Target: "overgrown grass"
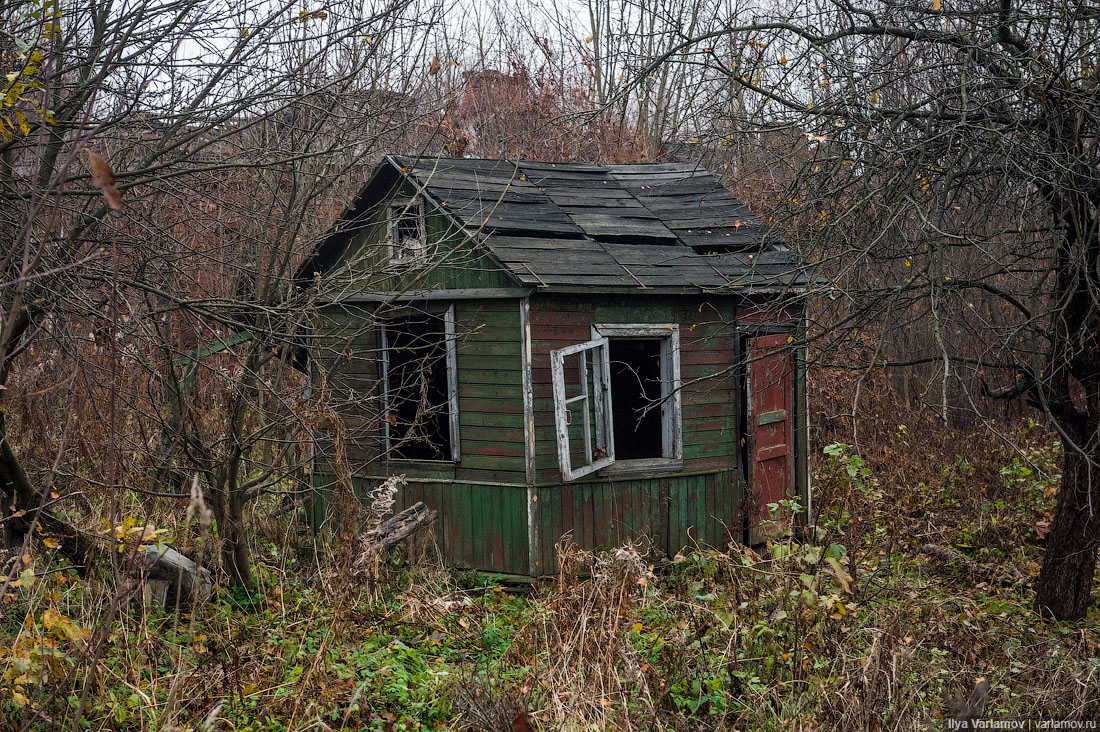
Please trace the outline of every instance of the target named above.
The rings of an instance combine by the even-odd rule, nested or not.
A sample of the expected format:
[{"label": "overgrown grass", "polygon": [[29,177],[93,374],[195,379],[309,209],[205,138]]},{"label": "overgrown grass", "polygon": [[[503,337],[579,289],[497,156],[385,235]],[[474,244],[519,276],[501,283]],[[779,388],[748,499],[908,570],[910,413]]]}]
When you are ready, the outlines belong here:
[{"label": "overgrown grass", "polygon": [[[8,728],[55,729],[71,726],[85,686],[89,700],[76,729],[114,730],[215,729],[250,730],[362,729],[389,730],[450,729],[510,730],[516,716],[526,711],[536,729],[588,730],[825,729],[921,729],[948,714],[957,689],[965,695],[984,677],[991,685],[985,716],[1100,717],[1100,613],[1076,625],[1047,622],[1033,614],[1027,581],[1012,584],[1005,570],[1013,566],[1026,578],[1036,575],[1045,518],[1053,507],[1057,446],[1038,446],[1023,456],[989,451],[985,457],[958,457],[928,468],[919,482],[886,481],[850,449],[836,444],[818,461],[815,525],[792,535],[781,517],[798,506],[778,506],[773,540],[757,551],[742,546],[698,550],[664,563],[626,547],[596,556],[564,543],[559,577],[522,596],[470,574],[453,576],[432,559],[395,557],[378,579],[356,579],[312,555],[304,538],[298,549],[271,544],[258,564],[259,592],[246,602],[227,593],[187,615],[148,610],[138,601],[127,603],[101,635],[92,631],[114,590],[103,569],[88,580],[51,572],[22,584],[4,605],[2,707]],[[934,542],[990,569],[981,577],[919,551]],[[34,561],[44,569],[51,556],[44,550]]]}]

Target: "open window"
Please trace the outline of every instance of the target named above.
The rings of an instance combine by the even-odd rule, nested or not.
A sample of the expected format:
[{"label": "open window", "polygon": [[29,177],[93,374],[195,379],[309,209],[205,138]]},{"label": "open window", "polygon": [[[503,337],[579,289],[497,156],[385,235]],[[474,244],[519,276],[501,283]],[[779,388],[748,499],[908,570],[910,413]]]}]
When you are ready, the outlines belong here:
[{"label": "open window", "polygon": [[552,352],[551,357],[560,462],[564,479],[570,480],[603,468],[611,468],[616,472],[641,474],[672,470],[682,465],[682,441],[678,326],[674,324],[612,324],[594,326],[594,340]]},{"label": "open window", "polygon": [[396,199],[391,203],[388,214],[388,237],[390,244],[390,260],[395,263],[415,263],[423,260],[427,252],[427,239],[424,202],[419,198],[413,199]]},{"label": "open window", "polygon": [[381,329],[383,400],[383,424],[387,453],[391,458],[413,460],[460,460],[454,325],[454,310],[452,306],[439,313],[411,312],[386,319]]},{"label": "open window", "polygon": [[610,410],[610,380],[608,339],[597,338],[587,342],[551,351],[551,368],[554,398],[556,432],[560,466],[564,480],[572,480],[610,465],[615,459],[613,428]]}]

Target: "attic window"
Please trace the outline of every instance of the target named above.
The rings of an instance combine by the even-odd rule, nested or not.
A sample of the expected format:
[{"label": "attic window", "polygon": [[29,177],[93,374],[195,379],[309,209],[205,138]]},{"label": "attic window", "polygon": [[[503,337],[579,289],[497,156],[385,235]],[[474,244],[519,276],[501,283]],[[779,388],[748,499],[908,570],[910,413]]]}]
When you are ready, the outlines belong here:
[{"label": "attic window", "polygon": [[427,242],[424,204],[422,199],[395,200],[390,206],[388,220],[391,261],[395,263],[410,263],[422,261],[427,254]]}]

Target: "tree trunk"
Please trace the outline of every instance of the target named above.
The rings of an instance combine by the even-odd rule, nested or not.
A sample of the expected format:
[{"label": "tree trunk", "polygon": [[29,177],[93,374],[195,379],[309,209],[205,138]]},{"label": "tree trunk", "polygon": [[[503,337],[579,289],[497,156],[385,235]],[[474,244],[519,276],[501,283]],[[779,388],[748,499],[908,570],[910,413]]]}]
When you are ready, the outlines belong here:
[{"label": "tree trunk", "polygon": [[1100,452],[1092,443],[1080,442],[1093,448],[1087,456],[1069,446],[1065,448],[1060,494],[1053,523],[1047,539],[1041,570],[1035,586],[1035,608],[1042,614],[1060,620],[1078,620],[1084,618],[1089,608],[1100,543],[1100,467]]},{"label": "tree trunk", "polygon": [[235,470],[228,470],[226,478],[210,493],[221,546],[222,565],[231,586],[240,586],[251,590],[254,586],[248,550],[247,532],[243,514],[244,505],[239,494]]},{"label": "tree trunk", "polygon": [[[4,419],[0,414],[0,488],[3,492],[4,508],[4,539],[6,548],[13,548],[21,546],[29,529],[30,513],[36,508],[35,493],[22,466],[7,440]],[[23,517],[13,518],[12,514],[21,511],[27,512]]]}]

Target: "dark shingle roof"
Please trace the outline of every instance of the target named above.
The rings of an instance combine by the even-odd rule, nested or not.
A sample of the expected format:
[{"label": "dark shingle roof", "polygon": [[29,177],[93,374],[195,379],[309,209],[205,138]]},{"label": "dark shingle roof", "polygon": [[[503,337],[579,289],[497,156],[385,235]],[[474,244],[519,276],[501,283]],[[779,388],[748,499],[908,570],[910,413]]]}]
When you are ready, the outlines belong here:
[{"label": "dark shingle roof", "polygon": [[414,183],[428,199],[462,225],[470,236],[480,241],[520,284],[556,289],[587,288],[636,290],[642,286],[661,290],[714,289],[764,290],[803,284],[808,278],[801,261],[775,234],[702,167],[693,163],[623,164],[602,165],[477,159],[393,158],[386,162]]}]

